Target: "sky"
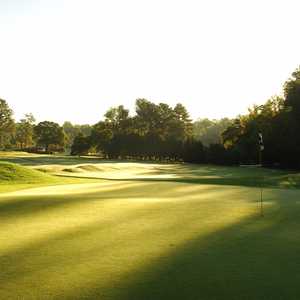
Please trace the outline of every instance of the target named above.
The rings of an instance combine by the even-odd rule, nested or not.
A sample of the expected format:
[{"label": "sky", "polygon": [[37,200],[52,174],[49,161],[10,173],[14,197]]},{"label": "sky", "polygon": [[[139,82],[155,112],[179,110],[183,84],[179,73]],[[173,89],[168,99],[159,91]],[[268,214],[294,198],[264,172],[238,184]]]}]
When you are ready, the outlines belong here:
[{"label": "sky", "polygon": [[0,0],[0,98],[5,99],[14,111],[17,120],[27,113],[33,113],[38,121],[49,120],[61,123],[67,120],[79,124],[93,124],[102,119],[105,112],[111,107],[122,104],[133,113],[136,98],[145,98],[156,103],[163,102],[173,106],[179,102],[185,106],[193,119],[231,117],[247,112],[247,108],[255,103],[262,104],[273,95],[281,93],[283,84],[300,64],[299,14],[300,1],[281,0],[136,0]]}]

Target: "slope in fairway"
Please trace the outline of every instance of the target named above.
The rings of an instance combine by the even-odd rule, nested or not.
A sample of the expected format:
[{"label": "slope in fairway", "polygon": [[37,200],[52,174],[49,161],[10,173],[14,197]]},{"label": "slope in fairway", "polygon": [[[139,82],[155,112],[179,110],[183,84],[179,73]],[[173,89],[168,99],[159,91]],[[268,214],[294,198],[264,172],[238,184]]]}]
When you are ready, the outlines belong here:
[{"label": "slope in fairway", "polygon": [[5,192],[34,187],[38,186],[57,185],[72,183],[87,182],[91,182],[91,180],[77,178],[76,180],[70,177],[61,177],[53,176],[53,174],[48,174],[35,169],[2,160],[0,158],[0,192]]},{"label": "slope in fairway", "polygon": [[[81,161],[58,163],[50,163],[48,158],[44,163],[30,165],[36,168],[50,168],[55,165],[63,168],[51,172],[78,177],[92,175],[100,180],[82,183],[81,179],[74,178],[74,184],[39,186],[29,189],[0,193],[0,299],[297,299],[300,292],[298,284],[300,279],[298,255],[300,248],[300,207],[297,174],[292,175],[264,170],[266,179],[265,200],[265,218],[259,216],[258,204],[259,190],[252,186],[259,177],[259,172],[237,168],[125,163],[116,164],[87,162],[88,166],[77,172],[66,171],[66,166],[71,169],[86,164]],[[295,188],[289,189],[271,188],[289,184]]]}]

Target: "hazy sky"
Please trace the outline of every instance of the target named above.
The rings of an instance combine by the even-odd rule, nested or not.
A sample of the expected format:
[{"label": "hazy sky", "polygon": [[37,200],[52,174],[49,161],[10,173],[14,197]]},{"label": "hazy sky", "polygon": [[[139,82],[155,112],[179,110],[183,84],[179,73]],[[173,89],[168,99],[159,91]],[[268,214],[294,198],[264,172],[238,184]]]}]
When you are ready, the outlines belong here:
[{"label": "hazy sky", "polygon": [[0,0],[0,98],[6,99],[18,118],[31,111],[39,121],[47,119],[60,122],[67,120],[77,123],[96,123],[109,107],[123,104],[133,111],[136,98],[146,98],[154,102],[165,102],[171,105],[180,102],[185,105],[194,119],[201,117],[219,118],[244,113],[249,105],[263,102],[273,95],[281,92],[283,83],[300,63],[299,13],[300,1],[282,0],[225,0],[83,0]]}]

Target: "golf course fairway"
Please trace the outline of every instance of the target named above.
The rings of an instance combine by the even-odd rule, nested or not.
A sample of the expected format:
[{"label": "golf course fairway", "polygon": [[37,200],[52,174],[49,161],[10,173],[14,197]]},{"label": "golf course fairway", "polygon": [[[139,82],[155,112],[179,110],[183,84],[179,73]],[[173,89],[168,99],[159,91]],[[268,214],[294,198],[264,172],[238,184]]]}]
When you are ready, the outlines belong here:
[{"label": "golf course fairway", "polygon": [[[126,300],[187,299],[273,299],[300,299],[300,176],[296,173],[264,169],[251,168],[204,166],[200,165],[105,161],[94,158],[70,158],[66,156],[11,155],[1,156],[0,174],[0,299],[122,299]],[[260,214],[260,185],[263,185],[264,215]],[[25,175],[12,177],[6,172],[10,167]]]}]

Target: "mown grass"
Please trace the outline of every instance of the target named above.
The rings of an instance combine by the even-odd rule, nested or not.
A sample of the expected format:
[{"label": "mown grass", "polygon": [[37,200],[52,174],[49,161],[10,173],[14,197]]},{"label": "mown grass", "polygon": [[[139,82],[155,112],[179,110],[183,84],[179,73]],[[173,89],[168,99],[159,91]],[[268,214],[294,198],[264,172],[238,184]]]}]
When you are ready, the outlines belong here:
[{"label": "mown grass", "polygon": [[[186,165],[119,163],[75,160],[72,165],[70,162],[58,164],[56,157],[51,165],[51,157],[41,164],[31,164],[35,168],[45,167],[50,175],[53,165],[61,177],[54,177],[65,181],[66,175],[80,176],[72,179],[74,184],[54,185],[0,194],[0,299],[193,299],[298,299],[300,292],[299,281],[300,221],[300,192],[298,188],[298,174],[268,170]],[[254,185],[260,183],[263,174],[269,185],[264,190],[265,215],[261,218],[258,203],[260,190]],[[65,168],[76,168],[85,164],[79,173],[65,172]],[[95,182],[80,183],[83,176],[95,178]]]},{"label": "mown grass", "polygon": [[48,174],[82,178],[102,179],[131,180],[167,181],[200,184],[232,185],[257,187],[257,186],[285,188],[300,188],[300,173],[294,171],[270,169],[265,168],[229,167],[225,167],[209,165],[177,164],[142,163],[131,161],[109,161],[93,157],[73,157],[61,155],[40,155],[17,152],[17,154],[8,152],[2,158],[0,153],[0,161],[7,161],[29,167],[43,172]]}]

